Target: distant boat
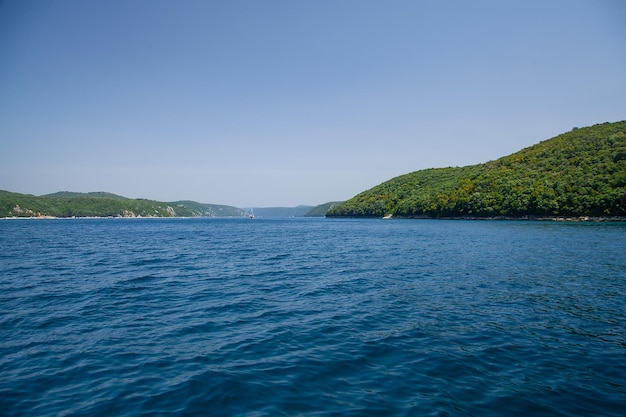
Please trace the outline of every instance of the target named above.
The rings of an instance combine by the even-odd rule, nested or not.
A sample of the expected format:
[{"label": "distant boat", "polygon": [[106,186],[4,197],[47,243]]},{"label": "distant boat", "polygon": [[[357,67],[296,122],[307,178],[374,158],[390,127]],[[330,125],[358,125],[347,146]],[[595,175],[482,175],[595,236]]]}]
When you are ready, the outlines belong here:
[{"label": "distant boat", "polygon": [[389,215],[384,216],[383,219],[392,219],[392,214],[387,214]]},{"label": "distant boat", "polygon": [[249,216],[250,219],[254,219],[254,215],[253,210],[252,208],[250,213]]}]

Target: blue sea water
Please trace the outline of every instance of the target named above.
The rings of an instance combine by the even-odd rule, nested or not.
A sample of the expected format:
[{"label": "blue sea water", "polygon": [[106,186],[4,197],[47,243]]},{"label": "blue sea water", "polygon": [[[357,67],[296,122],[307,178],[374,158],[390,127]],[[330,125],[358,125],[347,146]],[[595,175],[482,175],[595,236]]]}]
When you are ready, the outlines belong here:
[{"label": "blue sea water", "polygon": [[0,220],[0,415],[5,416],[222,416],[625,416],[626,402],[626,224],[486,221],[291,219],[69,219],[65,220]]}]

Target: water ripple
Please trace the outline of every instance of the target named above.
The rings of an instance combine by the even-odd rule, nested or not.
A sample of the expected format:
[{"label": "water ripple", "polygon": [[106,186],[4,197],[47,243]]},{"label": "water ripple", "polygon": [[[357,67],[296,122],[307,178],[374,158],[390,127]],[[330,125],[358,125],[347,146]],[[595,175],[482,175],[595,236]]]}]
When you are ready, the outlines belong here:
[{"label": "water ripple", "polygon": [[204,415],[288,416],[377,415],[487,416],[492,415],[621,416],[626,402],[626,337],[623,325],[626,315],[626,229],[624,224],[573,225],[524,222],[467,222],[328,220],[141,220],[1,221],[0,287],[0,409],[5,416]]}]

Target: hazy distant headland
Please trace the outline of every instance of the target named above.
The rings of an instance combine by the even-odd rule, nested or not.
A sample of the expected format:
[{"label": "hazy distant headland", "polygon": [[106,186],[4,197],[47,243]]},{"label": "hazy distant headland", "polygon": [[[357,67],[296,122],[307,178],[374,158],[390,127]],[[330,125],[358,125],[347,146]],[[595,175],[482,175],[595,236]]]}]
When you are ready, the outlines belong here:
[{"label": "hazy distant headland", "polygon": [[328,210],[327,217],[380,217],[429,218],[560,218],[564,219],[611,218],[622,221],[626,214],[626,121],[605,123],[583,128],[578,128],[496,160],[472,166],[425,169],[394,178],[359,194],[351,199]]}]

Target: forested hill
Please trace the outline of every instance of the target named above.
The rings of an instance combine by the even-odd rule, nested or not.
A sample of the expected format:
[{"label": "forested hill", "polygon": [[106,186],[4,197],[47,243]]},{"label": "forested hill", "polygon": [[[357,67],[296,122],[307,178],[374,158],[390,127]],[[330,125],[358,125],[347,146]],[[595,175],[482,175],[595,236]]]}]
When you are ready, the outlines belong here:
[{"label": "forested hill", "polygon": [[328,211],[327,217],[382,217],[390,214],[397,217],[498,217],[553,216],[577,217],[586,216],[601,217],[626,216],[626,120],[621,122],[598,124],[590,127],[578,128],[494,161],[472,166],[428,169],[414,172],[394,178],[360,194]]},{"label": "forested hill", "polygon": [[40,196],[15,193],[0,190],[0,217],[240,217],[246,214],[243,210],[229,206],[199,203],[191,201],[163,202],[141,199],[132,199],[109,193],[101,192],[84,193],[62,192]]}]

